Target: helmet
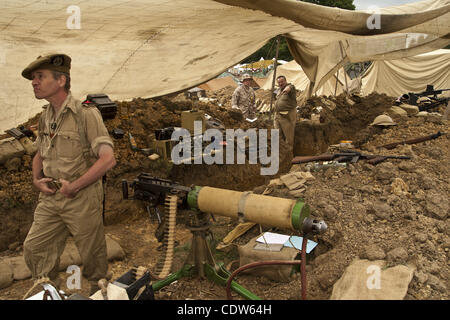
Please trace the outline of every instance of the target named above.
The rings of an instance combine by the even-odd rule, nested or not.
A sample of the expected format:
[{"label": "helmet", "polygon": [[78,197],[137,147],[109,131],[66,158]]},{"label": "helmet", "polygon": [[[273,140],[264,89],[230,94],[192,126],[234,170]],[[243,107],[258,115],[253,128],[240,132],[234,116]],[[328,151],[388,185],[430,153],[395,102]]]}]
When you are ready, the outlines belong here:
[{"label": "helmet", "polygon": [[252,79],[251,75],[247,74],[244,74],[242,78],[242,81],[248,79]]},{"label": "helmet", "polygon": [[397,124],[392,120],[392,119],[390,116],[386,115],[383,114],[376,117],[372,123],[370,125],[388,126],[395,125]]}]

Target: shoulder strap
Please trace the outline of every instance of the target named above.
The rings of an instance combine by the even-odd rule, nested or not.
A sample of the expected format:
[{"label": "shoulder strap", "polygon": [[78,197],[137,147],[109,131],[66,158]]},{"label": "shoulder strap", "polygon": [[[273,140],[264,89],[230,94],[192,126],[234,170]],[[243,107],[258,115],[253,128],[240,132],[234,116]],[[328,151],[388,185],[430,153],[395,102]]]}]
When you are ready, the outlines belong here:
[{"label": "shoulder strap", "polygon": [[44,105],[46,106],[43,106],[43,110],[40,117],[39,116],[38,129],[38,135],[42,137],[43,134],[44,136],[44,129],[47,129],[45,123],[46,123],[45,119],[46,120],[48,109],[48,105]]},{"label": "shoulder strap", "polygon": [[76,106],[75,120],[76,120],[80,138],[80,142],[82,146],[82,154],[87,162],[90,158],[90,145],[87,139],[87,137],[84,118],[83,115],[82,106],[81,102],[77,101]]}]

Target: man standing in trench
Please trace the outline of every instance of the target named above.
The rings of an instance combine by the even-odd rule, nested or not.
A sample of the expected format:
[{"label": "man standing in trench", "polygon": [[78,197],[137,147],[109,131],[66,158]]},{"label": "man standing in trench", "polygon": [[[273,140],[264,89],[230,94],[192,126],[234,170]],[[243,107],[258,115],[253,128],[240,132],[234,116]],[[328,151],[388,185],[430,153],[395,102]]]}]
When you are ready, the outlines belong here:
[{"label": "man standing in trench", "polygon": [[40,191],[38,203],[34,213],[34,220],[24,243],[24,259],[35,281],[43,281],[47,278],[53,282],[57,281],[60,258],[68,237],[72,236],[80,254],[83,267],[82,275],[89,280],[91,294],[98,290],[97,281],[107,277],[108,268],[105,236],[102,215],[103,186],[101,177],[116,164],[113,148],[113,143],[108,133],[98,109],[82,103],[74,98],[70,91],[70,74],[71,58],[63,53],[44,56],[40,56],[23,70],[22,76],[31,81],[36,99],[46,99],[50,103],[45,106],[39,121],[37,144],[37,152],[33,159],[32,171],[33,177],[33,185]]},{"label": "man standing in trench", "polygon": [[275,91],[276,102],[274,108],[275,112],[274,119],[274,129],[280,129],[280,136],[289,147],[291,152],[293,152],[296,120],[297,118],[297,110],[296,91],[295,86],[287,82],[286,77],[282,75],[277,77],[277,83],[279,88]]},{"label": "man standing in trench", "polygon": [[255,93],[251,85],[252,81],[252,77],[248,74],[244,74],[242,80],[242,84],[234,90],[232,97],[232,108],[240,109],[243,115],[244,119],[250,120],[254,120],[256,117],[256,105],[255,107],[256,97]]}]

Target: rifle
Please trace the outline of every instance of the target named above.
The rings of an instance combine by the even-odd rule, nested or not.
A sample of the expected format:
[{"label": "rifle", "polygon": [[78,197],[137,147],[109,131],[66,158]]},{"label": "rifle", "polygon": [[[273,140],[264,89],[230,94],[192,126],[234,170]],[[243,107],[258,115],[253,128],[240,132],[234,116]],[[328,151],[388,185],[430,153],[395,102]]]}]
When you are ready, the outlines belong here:
[{"label": "rifle", "polygon": [[322,161],[332,161],[343,162],[350,160],[357,155],[353,152],[349,153],[343,153],[329,154],[325,154],[314,156],[298,156],[293,158],[291,162],[293,164],[298,164],[311,162]]},{"label": "rifle", "polygon": [[328,161],[345,162],[349,162],[354,163],[361,159],[365,160],[369,160],[368,163],[375,165],[384,161],[388,159],[410,159],[410,156],[379,155],[363,154],[357,151],[349,150],[341,150],[341,153],[329,154],[324,154],[317,156],[299,156],[294,158],[291,163],[294,164],[298,164],[319,161]]},{"label": "rifle", "polygon": [[408,144],[414,144],[427,141],[430,140],[435,139],[445,134],[439,131],[435,134],[433,134],[428,136],[420,137],[409,140],[397,142],[392,143],[376,147],[378,148],[393,149],[399,145]]}]

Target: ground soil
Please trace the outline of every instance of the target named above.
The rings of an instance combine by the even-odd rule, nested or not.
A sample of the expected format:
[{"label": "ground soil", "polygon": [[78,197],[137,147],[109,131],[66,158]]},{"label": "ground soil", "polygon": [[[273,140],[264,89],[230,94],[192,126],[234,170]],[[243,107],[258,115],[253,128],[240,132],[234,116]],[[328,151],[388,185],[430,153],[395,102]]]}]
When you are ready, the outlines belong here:
[{"label": "ground soil", "polygon": [[[312,238],[319,244],[307,259],[308,299],[326,300],[330,298],[333,286],[354,258],[372,258],[375,252],[390,265],[412,264],[416,269],[405,299],[448,299],[450,228],[448,220],[450,175],[450,147],[448,135],[414,145],[402,145],[392,150],[378,149],[380,145],[448,131],[448,123],[438,116],[397,118],[397,125],[383,129],[368,127],[374,118],[391,107],[395,98],[374,94],[367,97],[312,97],[300,111],[296,131],[295,155],[313,155],[332,150],[331,146],[342,140],[352,140],[355,147],[365,153],[408,155],[411,160],[387,160],[375,166],[363,160],[340,167],[333,167],[311,172],[316,179],[309,183],[302,197],[312,209],[312,215],[327,222],[328,230],[325,234]],[[268,177],[260,175],[259,165],[189,165],[175,166],[162,159],[152,161],[144,154],[132,151],[126,137],[114,140],[118,165],[108,173],[105,218],[106,232],[121,245],[127,255],[124,260],[109,263],[115,279],[133,267],[140,265],[153,269],[161,254],[155,235],[157,224],[155,216],[149,214],[144,204],[138,201],[122,200],[121,179],[132,180],[142,171],[158,177],[171,179],[185,185],[197,185],[263,193],[271,180],[290,171],[307,170],[307,164],[290,166],[291,156],[282,156],[278,175]],[[183,110],[202,110],[226,128],[271,128],[270,114],[261,115],[255,123],[243,121],[242,116],[228,108],[233,88],[229,87],[215,92],[206,92],[211,101],[189,101],[182,94],[153,99],[135,99],[129,102],[119,102],[119,113],[114,119],[104,120],[108,129],[119,128],[132,134],[140,148],[147,148],[155,138],[154,130],[181,125],[180,115]],[[5,165],[0,165],[0,215],[0,257],[22,255],[22,243],[29,229],[38,194],[31,184],[31,157],[26,155]],[[273,230],[268,226],[255,226],[224,251],[214,250],[216,246],[239,222],[218,215],[211,223],[211,248],[216,260],[222,262],[232,271],[238,266],[237,246],[246,243],[262,231]],[[196,276],[181,279],[157,292],[155,299],[227,299],[224,287]],[[294,276],[289,283],[283,283],[256,276],[239,274],[237,281],[263,299],[300,299],[301,285],[299,277]],[[184,263],[189,252],[191,235],[181,214],[177,219],[175,260],[172,271],[177,271]],[[16,281],[9,287],[0,290],[0,299],[21,299],[33,282],[29,279],[24,281]],[[268,195],[294,199],[285,187],[277,187]],[[260,99],[270,97],[269,92],[258,90],[257,94]],[[315,114],[319,115],[319,121],[307,121]],[[274,230],[278,232],[293,234],[290,230]],[[36,117],[24,125],[36,124]],[[234,293],[233,299],[242,299]],[[88,294],[83,288],[79,293]]]}]

